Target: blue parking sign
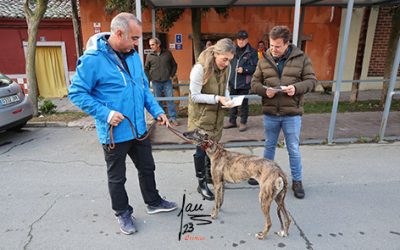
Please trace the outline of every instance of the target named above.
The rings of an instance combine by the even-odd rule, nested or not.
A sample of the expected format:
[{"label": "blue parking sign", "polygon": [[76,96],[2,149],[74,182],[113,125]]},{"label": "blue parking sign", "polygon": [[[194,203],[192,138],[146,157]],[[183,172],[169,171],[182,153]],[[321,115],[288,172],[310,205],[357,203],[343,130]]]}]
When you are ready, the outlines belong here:
[{"label": "blue parking sign", "polygon": [[175,43],[180,44],[182,43],[182,34],[175,34]]}]

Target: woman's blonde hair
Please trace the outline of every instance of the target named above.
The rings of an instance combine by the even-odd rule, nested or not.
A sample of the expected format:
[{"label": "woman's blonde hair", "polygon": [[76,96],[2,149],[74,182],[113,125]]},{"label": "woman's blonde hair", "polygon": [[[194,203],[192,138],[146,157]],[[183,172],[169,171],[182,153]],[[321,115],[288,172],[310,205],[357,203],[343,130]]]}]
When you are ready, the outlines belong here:
[{"label": "woman's blonde hair", "polygon": [[203,67],[204,71],[203,78],[203,84],[204,84],[208,81],[212,74],[215,69],[217,68],[214,55],[215,53],[220,54],[225,54],[231,52],[229,53],[235,54],[235,50],[236,50],[235,46],[232,40],[228,38],[225,38],[218,40],[217,43],[207,48],[202,52],[201,53],[198,58],[198,63],[200,63]]}]

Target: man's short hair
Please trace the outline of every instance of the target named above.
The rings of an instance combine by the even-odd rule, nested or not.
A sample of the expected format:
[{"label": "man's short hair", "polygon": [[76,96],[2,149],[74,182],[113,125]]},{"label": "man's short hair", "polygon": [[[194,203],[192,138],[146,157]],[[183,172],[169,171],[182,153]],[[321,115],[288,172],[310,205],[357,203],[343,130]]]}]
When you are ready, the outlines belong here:
[{"label": "man's short hair", "polygon": [[129,32],[129,22],[132,20],[141,27],[141,21],[134,15],[130,13],[123,12],[121,13],[120,13],[112,19],[110,27],[111,31],[111,33],[115,33],[117,30],[121,30],[124,32],[125,36],[127,36]]},{"label": "man's short hair", "polygon": [[286,26],[276,26],[272,28],[269,34],[270,39],[274,40],[279,39],[283,39],[283,42],[286,43],[289,41],[290,37],[290,31],[288,27]]},{"label": "man's short hair", "polygon": [[161,46],[161,44],[162,44],[160,39],[156,37],[152,37],[150,40],[150,41],[154,41],[156,44]]}]

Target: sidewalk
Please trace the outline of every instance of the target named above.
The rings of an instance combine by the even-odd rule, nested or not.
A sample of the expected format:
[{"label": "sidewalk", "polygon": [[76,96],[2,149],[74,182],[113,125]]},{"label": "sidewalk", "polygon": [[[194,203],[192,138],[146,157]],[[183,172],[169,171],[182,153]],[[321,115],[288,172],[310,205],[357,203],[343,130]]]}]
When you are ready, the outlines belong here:
[{"label": "sidewalk", "polygon": [[[334,142],[351,142],[362,141],[364,142],[373,140],[379,135],[383,112],[350,112],[346,113],[337,113],[336,124],[333,138]],[[237,128],[229,129],[224,130],[221,142],[233,145],[238,143],[250,145],[262,145],[264,140],[263,115],[258,116],[250,116],[248,120],[248,130],[244,132],[239,132]],[[330,112],[322,114],[305,114],[302,118],[301,144],[307,144],[322,143],[326,142],[331,116]],[[168,130],[166,127],[156,126],[151,138],[155,147],[162,147],[168,145],[173,148],[179,147],[183,147],[184,141]],[[385,138],[396,140],[400,139],[400,112],[391,112],[389,116],[385,133]],[[57,111],[79,111],[67,98],[51,100],[57,105]],[[94,128],[94,121],[90,116],[82,119],[65,124],[65,126],[73,127],[90,128]],[[324,95],[319,92],[316,92],[305,95],[305,101],[332,101],[335,95]],[[359,95],[359,100],[379,100],[380,96],[380,90],[370,90],[368,91],[361,91]],[[182,132],[187,129],[187,118],[177,120],[181,124],[175,128]],[[340,96],[340,100],[349,100],[350,92],[342,92]],[[395,98],[400,98],[396,95]]]}]

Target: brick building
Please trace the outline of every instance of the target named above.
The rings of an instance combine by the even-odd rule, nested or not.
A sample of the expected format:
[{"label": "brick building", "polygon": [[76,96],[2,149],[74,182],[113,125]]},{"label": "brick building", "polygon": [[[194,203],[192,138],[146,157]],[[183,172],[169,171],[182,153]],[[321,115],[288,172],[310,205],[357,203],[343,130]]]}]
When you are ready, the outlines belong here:
[{"label": "brick building", "polygon": [[[392,27],[392,16],[390,7],[381,7],[379,13],[375,33],[371,55],[371,57],[368,72],[368,76],[373,77],[378,77],[383,76],[384,72],[385,62],[387,54],[387,47]],[[398,74],[400,76],[400,69]]]}]

